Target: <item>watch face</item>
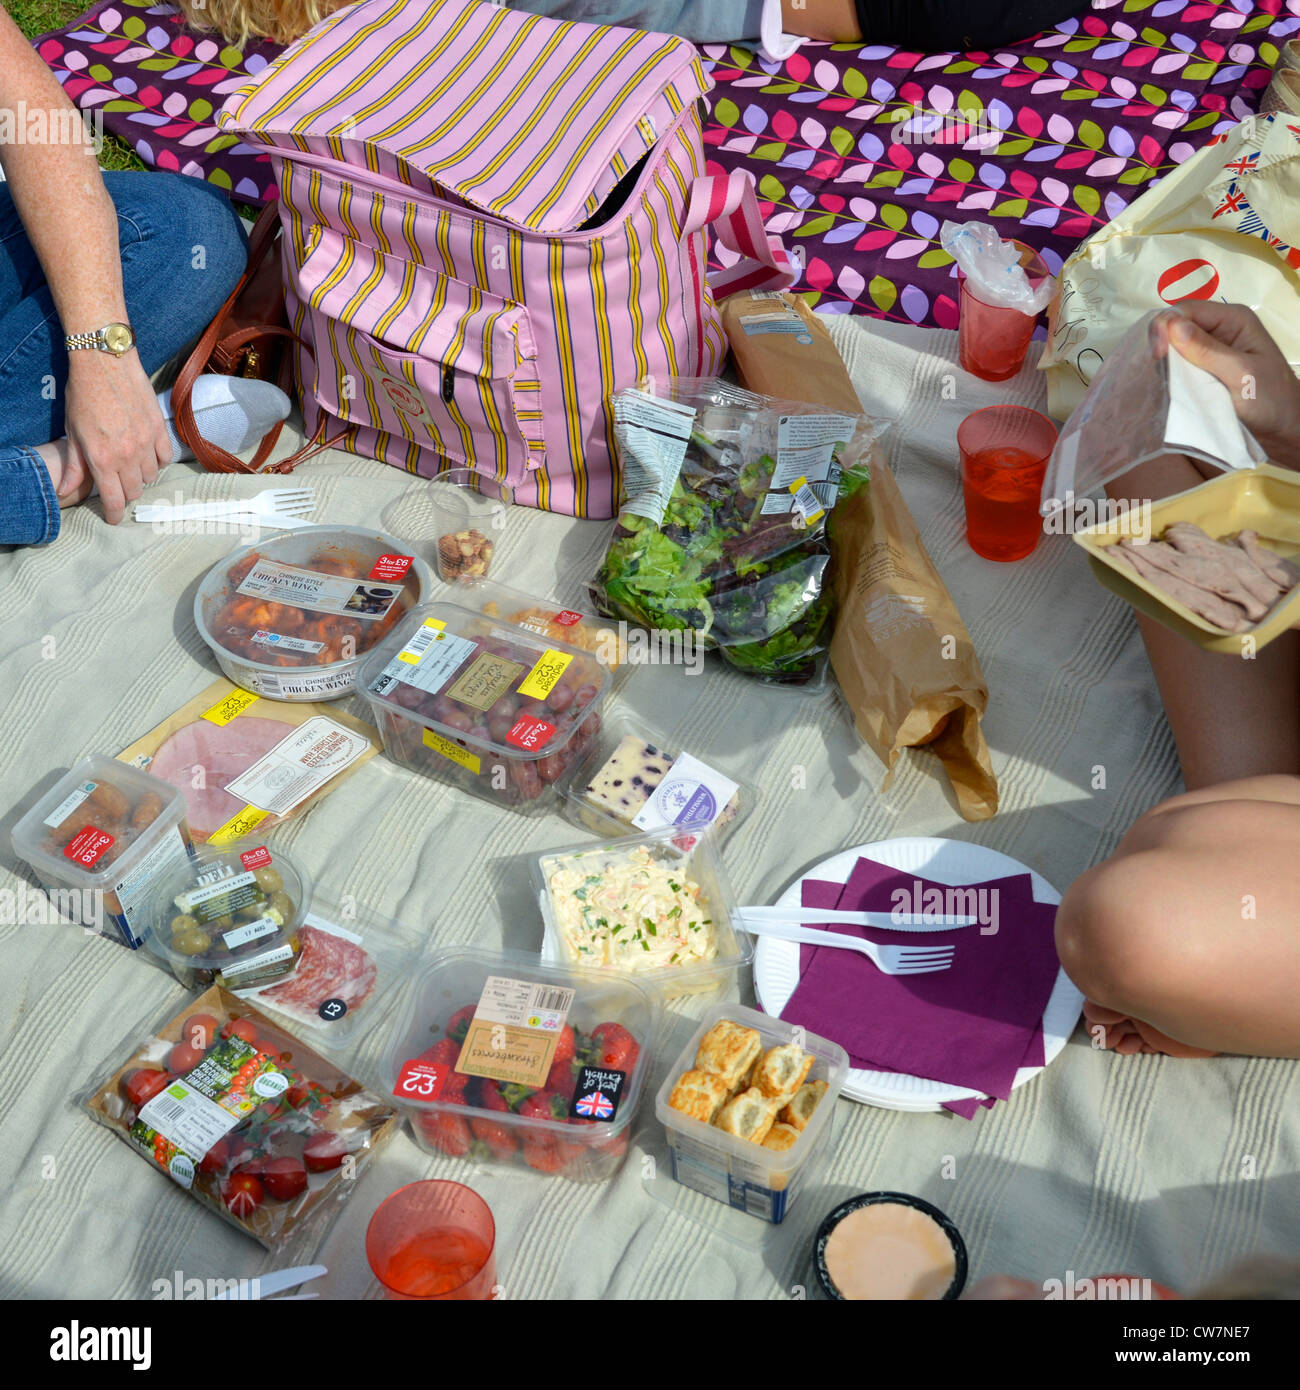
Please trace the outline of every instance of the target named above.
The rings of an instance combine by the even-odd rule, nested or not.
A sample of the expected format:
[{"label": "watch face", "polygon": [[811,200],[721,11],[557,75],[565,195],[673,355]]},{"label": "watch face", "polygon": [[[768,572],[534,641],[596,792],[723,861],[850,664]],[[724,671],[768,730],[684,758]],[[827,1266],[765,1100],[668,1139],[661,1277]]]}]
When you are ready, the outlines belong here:
[{"label": "watch face", "polygon": [[104,331],[104,338],[106,345],[111,352],[120,355],[129,350],[134,344],[134,335],[132,331],[126,324],[115,323],[107,326]]}]

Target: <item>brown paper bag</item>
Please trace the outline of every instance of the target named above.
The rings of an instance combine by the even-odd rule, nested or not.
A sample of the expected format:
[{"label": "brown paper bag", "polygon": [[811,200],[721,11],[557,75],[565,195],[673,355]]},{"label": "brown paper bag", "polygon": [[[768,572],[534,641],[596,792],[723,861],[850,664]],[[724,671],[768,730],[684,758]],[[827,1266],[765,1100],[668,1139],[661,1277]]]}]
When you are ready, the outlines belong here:
[{"label": "brown paper bag", "polygon": [[890,769],[883,785],[887,788],[901,748],[930,745],[944,763],[964,820],[986,820],[998,811],[998,788],[980,721],[987,705],[988,689],[970,638],[951,597],[929,557],[889,467],[877,449],[872,464],[870,485],[834,512],[832,542],[836,558],[835,589],[839,612],[831,645],[832,667],[854,714],[857,730]]},{"label": "brown paper bag", "polygon": [[[997,813],[998,788],[980,721],[988,702],[988,689],[970,638],[948,590],[923,545],[918,530],[879,448],[873,450],[870,485],[834,510],[831,532],[838,616],[830,650],[833,670],[854,715],[857,730],[889,769],[881,789],[888,787],[901,749],[930,745],[945,765],[964,820],[983,820]],[[727,299],[720,308],[741,382],[750,389],[857,413],[863,408],[838,352],[823,323],[802,300],[787,295],[746,292]]]}]

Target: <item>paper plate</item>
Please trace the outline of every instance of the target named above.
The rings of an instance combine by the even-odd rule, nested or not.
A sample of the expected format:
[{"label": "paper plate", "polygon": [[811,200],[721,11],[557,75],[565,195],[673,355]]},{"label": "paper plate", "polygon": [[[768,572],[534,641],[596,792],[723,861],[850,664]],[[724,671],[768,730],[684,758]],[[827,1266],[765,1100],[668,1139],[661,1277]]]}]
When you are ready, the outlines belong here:
[{"label": "paper plate", "polygon": [[[801,906],[801,884],[808,878],[845,884],[859,858],[869,859],[955,888],[1023,873],[1031,874],[1033,898],[1039,903],[1058,904],[1062,895],[1034,870],[1006,855],[970,842],[940,838],[908,837],[862,845],[842,852],[822,862],[792,883],[776,902],[780,906]],[[935,1112],[945,1103],[982,1097],[981,1092],[932,1080],[885,1072],[850,1069],[842,1096],[884,1108],[916,1112]],[[800,944],[758,936],[753,967],[755,990],[762,1009],[780,1017],[800,979]],[[1045,1059],[1049,1065],[1065,1046],[1079,1018],[1084,998],[1061,969],[1043,1015]],[[1024,1085],[1041,1071],[1041,1067],[1021,1067],[1012,1087]]]}]

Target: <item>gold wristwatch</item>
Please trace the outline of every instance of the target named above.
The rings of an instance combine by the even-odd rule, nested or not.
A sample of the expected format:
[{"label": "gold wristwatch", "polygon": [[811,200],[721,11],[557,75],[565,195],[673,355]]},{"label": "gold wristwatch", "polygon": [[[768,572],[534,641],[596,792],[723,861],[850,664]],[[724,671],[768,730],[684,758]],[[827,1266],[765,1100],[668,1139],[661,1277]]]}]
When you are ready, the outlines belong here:
[{"label": "gold wristwatch", "polygon": [[114,322],[94,331],[67,335],[64,341],[69,352],[84,349],[94,349],[120,357],[136,345],[135,333],[126,323]]}]

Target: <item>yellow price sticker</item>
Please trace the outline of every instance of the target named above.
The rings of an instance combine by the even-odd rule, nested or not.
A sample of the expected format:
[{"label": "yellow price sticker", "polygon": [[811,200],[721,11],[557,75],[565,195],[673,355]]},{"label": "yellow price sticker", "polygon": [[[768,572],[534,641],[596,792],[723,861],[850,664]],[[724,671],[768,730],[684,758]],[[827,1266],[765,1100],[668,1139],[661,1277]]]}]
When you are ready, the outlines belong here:
[{"label": "yellow price sticker", "polygon": [[408,664],[418,665],[425,652],[432,643],[441,639],[445,625],[443,621],[431,618],[426,620],[422,626],[412,637],[405,648],[398,654],[398,660]]},{"label": "yellow price sticker", "polygon": [[219,726],[224,726],[240,715],[260,698],[257,694],[237,688],[211,708],[203,713],[202,717]]},{"label": "yellow price sticker", "polygon": [[429,729],[425,729],[422,735],[423,743],[436,753],[464,767],[476,775],[480,773],[481,763],[479,757],[446,738]]},{"label": "yellow price sticker", "polygon": [[241,838],[248,834],[265,820],[270,813],[254,806],[248,805],[215,831],[208,838],[208,844],[224,844]]},{"label": "yellow price sticker", "polygon": [[525,679],[517,688],[517,693],[529,698],[540,699],[547,698],[566,670],[572,660],[572,656],[549,648],[534,665]]},{"label": "yellow price sticker", "polygon": [[812,525],[825,514],[824,509],[816,495],[808,485],[806,476],[801,476],[789,485],[789,491],[794,499],[796,506],[803,516],[806,525]]}]

